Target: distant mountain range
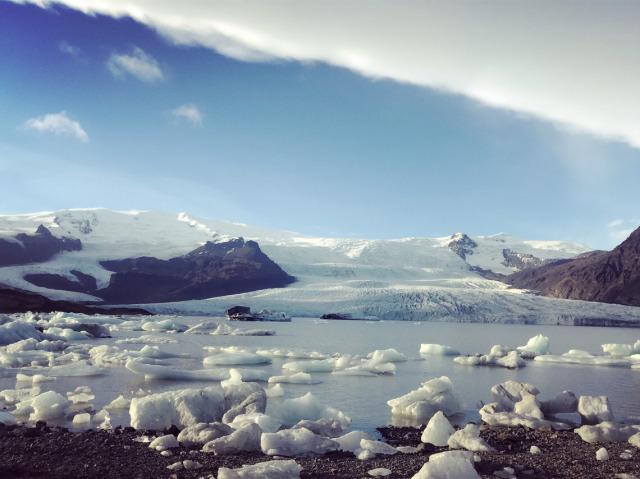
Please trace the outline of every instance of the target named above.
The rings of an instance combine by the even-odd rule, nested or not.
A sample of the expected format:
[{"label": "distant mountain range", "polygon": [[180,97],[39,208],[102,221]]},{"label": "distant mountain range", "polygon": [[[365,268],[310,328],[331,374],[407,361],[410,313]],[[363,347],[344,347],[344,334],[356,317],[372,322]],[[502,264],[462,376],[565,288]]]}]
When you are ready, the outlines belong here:
[{"label": "distant mountain range", "polygon": [[265,229],[229,222],[199,219],[187,215],[156,212],[119,212],[101,209],[81,209],[0,217],[0,286],[40,294],[50,299],[99,304],[135,304],[152,311],[192,314],[217,314],[236,304],[280,310],[294,315],[317,316],[326,313],[349,313],[355,317],[372,316],[389,319],[479,321],[569,324],[623,324],[640,320],[640,309],[547,298],[509,287],[505,281],[520,287],[521,278],[531,278],[546,268],[581,260],[589,248],[569,242],[522,240],[503,234],[471,237],[460,232],[447,237],[380,240],[311,237],[291,232]]}]

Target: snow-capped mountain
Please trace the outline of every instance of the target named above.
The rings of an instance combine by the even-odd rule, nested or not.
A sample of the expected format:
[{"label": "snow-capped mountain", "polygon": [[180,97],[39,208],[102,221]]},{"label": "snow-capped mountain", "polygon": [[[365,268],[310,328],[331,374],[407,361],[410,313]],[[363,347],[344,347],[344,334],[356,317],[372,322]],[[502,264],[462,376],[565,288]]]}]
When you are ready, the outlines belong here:
[{"label": "snow-capped mountain", "polygon": [[257,242],[264,253],[287,273],[296,278],[296,282],[284,288],[268,289],[210,299],[146,305],[150,310],[195,313],[219,313],[232,304],[243,304],[257,308],[272,308],[300,315],[318,315],[328,312],[343,312],[361,316],[401,319],[449,319],[469,321],[558,322],[572,324],[575,318],[609,318],[613,320],[640,319],[640,313],[631,308],[542,298],[488,278],[483,272],[504,275],[552,259],[567,258],[589,251],[584,246],[568,242],[520,240],[504,234],[470,237],[460,233],[440,238],[406,238],[394,240],[371,240],[310,237],[291,232],[258,228],[236,223],[195,218],[184,213],[176,214],[157,212],[119,212],[101,209],[80,209],[22,215],[0,216],[0,240],[14,238],[17,233],[34,233],[41,224],[59,238],[78,238],[83,245],[80,251],[64,251],[46,262],[0,267],[0,283],[41,293],[52,298],[85,301],[100,299],[85,293],[49,289],[37,286],[24,279],[26,275],[42,273],[55,274],[77,281],[76,271],[95,278],[98,287],[108,287],[112,273],[101,262],[146,256],[164,260],[187,254],[207,242],[223,242],[239,237]]}]

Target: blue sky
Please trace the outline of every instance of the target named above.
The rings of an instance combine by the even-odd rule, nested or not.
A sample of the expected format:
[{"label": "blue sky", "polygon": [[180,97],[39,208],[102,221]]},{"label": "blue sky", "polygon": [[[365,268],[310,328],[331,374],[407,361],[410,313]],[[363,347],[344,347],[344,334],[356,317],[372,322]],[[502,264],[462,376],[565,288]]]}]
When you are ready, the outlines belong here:
[{"label": "blue sky", "polygon": [[576,240],[600,249],[611,246],[639,222],[640,149],[630,141],[566,126],[537,115],[489,106],[465,94],[380,78],[319,61],[272,58],[256,60],[219,52],[207,45],[185,45],[129,18],[86,14],[58,6],[45,9],[0,1],[0,213],[15,213],[75,207],[105,207],[117,209],[161,209],[316,234],[380,238],[443,235],[458,231],[474,234],[505,232],[527,238]]}]

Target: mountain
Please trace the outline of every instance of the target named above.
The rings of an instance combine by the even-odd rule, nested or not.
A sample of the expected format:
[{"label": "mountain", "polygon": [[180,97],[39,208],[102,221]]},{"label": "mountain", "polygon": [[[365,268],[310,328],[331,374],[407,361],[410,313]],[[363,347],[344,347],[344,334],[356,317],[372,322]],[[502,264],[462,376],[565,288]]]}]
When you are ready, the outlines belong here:
[{"label": "mountain", "polygon": [[[0,267],[0,282],[15,288],[33,291],[58,300],[126,302],[157,312],[184,314],[219,314],[232,305],[241,304],[257,309],[269,308],[297,315],[318,317],[325,313],[350,313],[353,317],[376,316],[383,319],[572,324],[608,323],[640,321],[640,309],[543,297],[496,281],[521,269],[586,253],[588,248],[568,242],[523,240],[504,234],[488,236],[472,236],[461,233],[443,237],[382,240],[316,237],[236,223],[196,218],[183,213],[175,214],[152,211],[119,212],[101,209],[83,209],[0,217],[0,235],[14,235],[19,232],[32,233],[42,224],[58,238],[67,237],[81,240],[82,250],[63,251],[44,263]],[[255,241],[263,254],[278,267],[277,279],[287,283],[235,294],[238,290],[219,291],[214,294],[197,290],[210,273],[212,279],[219,278],[205,265],[191,275],[179,273],[184,264],[197,265],[193,257],[239,239],[251,250]],[[133,281],[138,273],[157,275],[153,288],[143,292],[142,284]],[[134,291],[115,287],[121,277],[127,278]],[[159,286],[164,279],[171,283],[167,289]],[[281,274],[297,279],[293,284]],[[43,275],[50,275],[47,284],[42,282]],[[186,301],[185,290],[194,298]],[[242,271],[237,262],[235,272]]]},{"label": "mountain", "polygon": [[519,288],[531,289],[553,297],[640,306],[640,228],[632,233],[626,240],[610,252],[600,251],[570,259],[548,263],[541,266],[512,274],[507,278],[507,282]]},{"label": "mountain", "polygon": [[39,225],[33,234],[21,232],[14,235],[3,238],[0,237],[0,266],[21,265],[47,261],[57,254],[64,251],[77,251],[81,249],[81,240],[64,237],[58,238],[52,235],[51,231],[42,225]]}]

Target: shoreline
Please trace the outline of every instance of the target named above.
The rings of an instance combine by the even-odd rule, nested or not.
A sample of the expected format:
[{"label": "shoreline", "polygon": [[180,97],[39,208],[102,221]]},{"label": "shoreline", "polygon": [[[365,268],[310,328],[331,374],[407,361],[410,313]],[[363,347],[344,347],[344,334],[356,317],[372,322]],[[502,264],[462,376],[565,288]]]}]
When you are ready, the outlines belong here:
[{"label": "shoreline", "polygon": [[[258,452],[219,456],[200,451],[200,446],[173,448],[169,457],[149,448],[148,444],[133,440],[146,432],[118,427],[111,431],[93,430],[75,432],[39,423],[34,426],[0,426],[0,476],[19,479],[34,478],[60,479],[83,478],[202,478],[215,477],[218,467],[237,468],[245,464],[252,464],[275,459]],[[474,465],[482,478],[497,477],[494,473],[508,466],[516,470],[516,477],[540,479],[611,479],[623,473],[640,478],[640,451],[627,443],[588,444],[572,431],[558,432],[526,429],[522,427],[495,427],[483,426],[481,436],[497,451],[478,454],[481,460]],[[381,455],[363,462],[348,452],[335,452],[320,456],[295,457],[296,462],[302,466],[301,479],[331,478],[346,479],[369,477],[367,470],[384,467],[391,470],[390,479],[411,478],[423,465],[431,454],[450,449],[424,445],[418,453],[410,454]],[[389,426],[378,428],[385,441],[394,446],[416,446],[420,444],[421,429]],[[199,462],[203,467],[193,470],[170,471],[166,466],[187,459]],[[601,447],[607,447],[610,460],[597,462],[595,452]],[[632,450],[632,458],[624,461],[619,455],[626,450]],[[532,445],[538,446],[543,452],[535,456],[528,451]]]}]

